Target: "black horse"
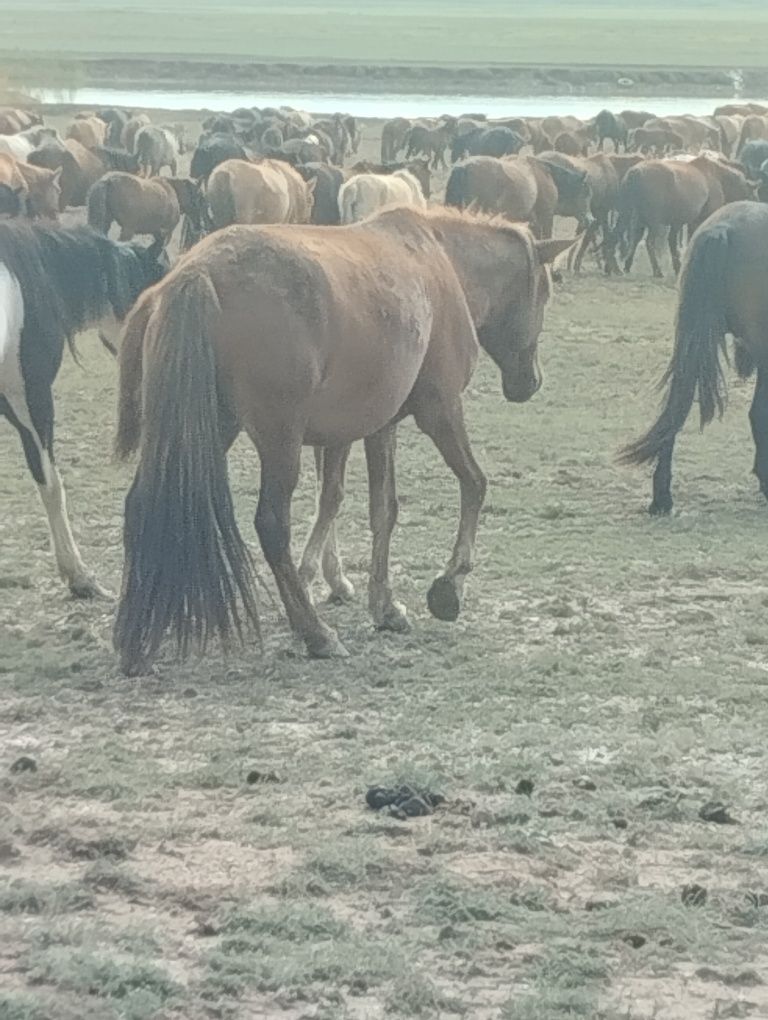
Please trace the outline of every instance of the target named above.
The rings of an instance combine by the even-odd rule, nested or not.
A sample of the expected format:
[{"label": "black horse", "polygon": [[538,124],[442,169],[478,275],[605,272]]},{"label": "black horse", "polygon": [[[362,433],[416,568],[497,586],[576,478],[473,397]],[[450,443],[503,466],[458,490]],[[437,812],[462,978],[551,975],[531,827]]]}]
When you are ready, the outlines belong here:
[{"label": "black horse", "polygon": [[604,108],[594,117],[593,128],[598,145],[599,151],[603,151],[605,141],[609,138],[613,143],[614,151],[619,152],[622,145],[626,152],[628,135],[628,129],[622,118],[608,110]]},{"label": "black horse", "polygon": [[695,398],[699,400],[701,428],[724,411],[726,393],[721,358],[725,351],[727,334],[734,336],[734,363],[741,379],[758,372],[750,416],[756,451],[754,470],[763,494],[768,497],[768,281],[768,206],[752,201],[740,201],[723,206],[699,227],[689,245],[682,270],[673,355],[661,382],[667,389],[664,405],[657,420],[646,434],[620,452],[620,460],[631,465],[657,462],[653,478],[653,497],[649,512],[654,515],[670,513],[673,505],[671,493],[672,457],[676,437],[687,418]]},{"label": "black horse", "polygon": [[58,569],[74,596],[86,598],[104,593],[85,567],[69,526],[64,489],[53,458],[54,416],[52,386],[61,364],[65,343],[73,349],[75,335],[88,328],[99,327],[105,344],[110,345],[109,334],[116,331],[140,293],[166,273],[169,261],[158,243],[149,248],[112,241],[86,227],[71,228],[8,221],[0,222],[0,413],[18,430],[30,472],[38,487],[48,518]]},{"label": "black horse", "polygon": [[473,156],[478,155],[499,157],[518,153],[527,142],[517,131],[504,127],[485,128],[479,127],[456,137],[451,144],[451,159],[453,163],[467,155]]}]

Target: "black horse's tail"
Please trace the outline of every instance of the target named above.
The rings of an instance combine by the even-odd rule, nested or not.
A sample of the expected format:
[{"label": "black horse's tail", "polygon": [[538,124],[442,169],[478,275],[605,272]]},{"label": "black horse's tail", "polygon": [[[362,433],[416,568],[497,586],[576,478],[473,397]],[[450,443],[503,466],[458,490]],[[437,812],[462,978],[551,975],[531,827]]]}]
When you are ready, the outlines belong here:
[{"label": "black horse's tail", "polygon": [[193,645],[202,649],[214,634],[224,642],[242,635],[246,624],[259,625],[251,559],[236,523],[220,429],[216,368],[212,338],[222,311],[210,278],[199,273],[178,279],[165,304],[153,312],[147,301],[139,304],[129,318],[120,355],[120,387],[117,453],[124,456],[139,448],[140,460],[125,506],[124,544],[125,558],[122,594],[114,630],[114,641],[124,671],[134,673],[148,667],[167,631],[174,636],[182,655]]},{"label": "black horse's tail", "polygon": [[673,355],[659,386],[668,388],[660,416],[647,433],[620,452],[620,461],[627,464],[642,464],[656,460],[663,449],[683,426],[697,394],[700,407],[700,419],[702,428],[714,418],[715,414],[722,415],[726,399],[726,387],[721,358],[724,352],[727,327],[727,272],[729,256],[728,229],[719,224],[696,235],[691,243],[682,274]]},{"label": "black horse's tail", "polygon": [[450,173],[447,184],[445,198],[445,204],[456,208],[463,209],[467,205],[468,181],[468,166],[459,164],[453,167]]},{"label": "black horse's tail", "polygon": [[106,174],[92,185],[88,192],[86,200],[87,208],[87,221],[90,226],[103,234],[107,234],[111,223],[111,216],[109,212],[109,195],[111,174]]}]

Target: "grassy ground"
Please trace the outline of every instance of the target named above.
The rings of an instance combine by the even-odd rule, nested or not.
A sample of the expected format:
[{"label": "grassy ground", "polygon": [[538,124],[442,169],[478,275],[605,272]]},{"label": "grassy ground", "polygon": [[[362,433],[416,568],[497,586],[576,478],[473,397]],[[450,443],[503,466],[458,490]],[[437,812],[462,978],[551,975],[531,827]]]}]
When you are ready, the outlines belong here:
[{"label": "grassy ground", "polygon": [[[559,288],[542,339],[545,388],[526,406],[505,405],[495,369],[484,359],[467,397],[470,432],[491,484],[464,615],[453,627],[429,618],[423,593],[449,551],[456,522],[456,487],[430,445],[404,426],[399,461],[402,514],[394,551],[396,590],[412,611],[413,632],[404,638],[373,633],[360,596],[350,607],[326,609],[353,655],[343,663],[308,662],[292,644],[273,597],[264,599],[265,650],[178,664],[166,657],[154,678],[128,682],[115,674],[109,642],[112,607],[71,603],[54,576],[43,518],[12,430],[1,429],[0,622],[0,1015],[3,1020],[271,1020],[396,1018],[700,1020],[768,1016],[768,825],[766,811],[768,588],[761,551],[766,509],[751,478],[746,386],[735,385],[726,421],[699,438],[693,426],[683,435],[676,464],[678,515],[662,522],[647,519],[648,480],[613,464],[615,448],[647,424],[657,401],[650,388],[667,358],[675,291],[650,279],[644,260],[633,278],[608,282],[592,272]],[[58,381],[59,458],[82,551],[113,590],[119,585],[121,506],[130,471],[110,463],[115,367],[93,338],[84,339],[82,370],[68,359]],[[448,798],[433,816],[405,821],[366,809],[366,786],[403,780],[427,786]],[[357,590],[365,591],[368,548],[364,475],[356,450],[340,531]],[[250,536],[259,475],[254,451],[242,442],[230,458],[233,489],[244,532]],[[296,531],[303,533],[313,505],[310,471],[295,502]],[[699,811],[710,801],[723,801],[734,824],[702,821]]]},{"label": "grassy ground", "polygon": [[733,5],[648,5],[555,3],[510,5],[488,0],[480,4],[404,3],[359,5],[346,0],[324,3],[251,4],[136,0],[113,5],[101,0],[24,0],[10,0],[4,7],[5,40],[0,46],[5,55],[40,55],[57,59],[88,56],[146,56],[163,54],[192,59],[241,58],[302,62],[353,61],[359,63],[415,62],[421,64],[609,64],[688,66],[764,66],[765,60],[763,41],[768,20],[766,5],[744,2]]}]

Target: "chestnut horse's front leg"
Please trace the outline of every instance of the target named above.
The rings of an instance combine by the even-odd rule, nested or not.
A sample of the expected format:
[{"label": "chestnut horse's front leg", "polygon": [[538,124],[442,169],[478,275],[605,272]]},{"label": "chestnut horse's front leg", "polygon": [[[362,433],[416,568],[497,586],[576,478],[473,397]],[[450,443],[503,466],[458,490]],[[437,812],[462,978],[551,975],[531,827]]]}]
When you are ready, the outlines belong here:
[{"label": "chestnut horse's front leg", "polygon": [[457,536],[452,555],[444,572],[435,579],[426,597],[432,614],[440,620],[453,621],[459,616],[465,576],[472,570],[474,549],[479,516],[484,501],[487,483],[485,476],[474,458],[464,424],[463,409],[460,396],[442,398],[435,394],[417,401],[412,409],[419,428],[431,438],[460,483],[460,518]]}]

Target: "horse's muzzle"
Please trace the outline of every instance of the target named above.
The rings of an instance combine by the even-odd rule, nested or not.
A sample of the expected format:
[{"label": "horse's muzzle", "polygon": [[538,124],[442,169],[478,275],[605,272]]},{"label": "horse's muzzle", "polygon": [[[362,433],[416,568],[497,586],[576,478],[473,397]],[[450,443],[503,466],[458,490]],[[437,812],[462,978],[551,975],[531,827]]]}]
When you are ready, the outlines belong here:
[{"label": "horse's muzzle", "polygon": [[524,403],[533,397],[542,386],[542,378],[539,372],[535,371],[521,378],[519,374],[511,378],[502,377],[502,385],[503,395],[507,401],[517,403]]}]

